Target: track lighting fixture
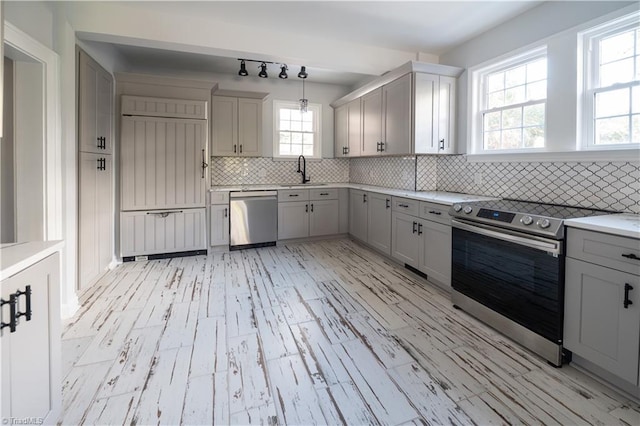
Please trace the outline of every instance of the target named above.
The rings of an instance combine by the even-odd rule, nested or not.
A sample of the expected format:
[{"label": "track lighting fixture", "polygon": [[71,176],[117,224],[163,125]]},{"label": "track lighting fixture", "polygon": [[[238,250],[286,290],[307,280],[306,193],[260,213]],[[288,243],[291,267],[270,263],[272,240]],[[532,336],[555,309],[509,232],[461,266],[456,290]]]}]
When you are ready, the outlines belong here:
[{"label": "track lighting fixture", "polygon": [[308,76],[307,71],[306,73],[306,68],[305,66],[301,66],[301,69],[299,73],[298,72],[298,77],[302,79],[306,79]]},{"label": "track lighting fixture", "polygon": [[265,62],[262,62],[262,63],[259,68],[260,68],[260,72],[258,74],[259,77],[262,78],[267,78],[268,76],[267,70],[267,66]]},{"label": "track lighting fixture", "polygon": [[246,67],[245,60],[242,60],[241,62],[240,69],[238,73],[238,75],[243,76],[247,76],[248,74]]},{"label": "track lighting fixture", "polygon": [[278,76],[282,79],[287,79],[288,77],[287,72],[286,72],[288,68],[286,64],[282,64],[281,69],[281,71]]}]

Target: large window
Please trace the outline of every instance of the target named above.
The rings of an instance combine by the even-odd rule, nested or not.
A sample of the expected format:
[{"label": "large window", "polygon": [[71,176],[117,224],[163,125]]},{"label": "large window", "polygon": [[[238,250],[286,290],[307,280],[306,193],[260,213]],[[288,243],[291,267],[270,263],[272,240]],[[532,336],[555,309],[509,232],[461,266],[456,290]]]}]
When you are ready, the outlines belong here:
[{"label": "large window", "polygon": [[545,147],[545,123],[547,88],[547,67],[546,48],[540,48],[481,68],[472,72],[474,96],[476,100],[472,120],[475,124],[473,135],[475,152],[506,152],[530,150],[537,150]]},{"label": "large window", "polygon": [[584,56],[584,100],[583,105],[584,141],[587,148],[597,149],[628,148],[640,145],[640,15],[636,13],[631,16],[605,24],[582,33]]},{"label": "large window", "polygon": [[300,155],[311,158],[321,158],[321,134],[320,130],[321,116],[321,106],[318,104],[309,104],[307,112],[300,112],[299,102],[283,101],[274,101],[274,157],[283,158],[296,158]]}]

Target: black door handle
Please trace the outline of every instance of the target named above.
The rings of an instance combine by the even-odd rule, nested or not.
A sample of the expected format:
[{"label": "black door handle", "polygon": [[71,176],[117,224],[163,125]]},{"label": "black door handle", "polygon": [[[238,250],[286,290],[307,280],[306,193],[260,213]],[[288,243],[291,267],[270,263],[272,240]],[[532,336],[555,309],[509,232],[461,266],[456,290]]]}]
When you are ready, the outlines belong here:
[{"label": "black door handle", "polygon": [[414,221],[413,224],[412,233],[414,233],[414,235],[417,231],[416,226],[417,228],[417,222]]},{"label": "black door handle", "polygon": [[632,289],[633,291],[633,286],[627,283],[625,283],[624,292],[624,300],[623,305],[625,309],[628,309],[628,306],[632,304],[634,303],[629,299],[629,293]]},{"label": "black door handle", "polygon": [[436,215],[440,215],[443,213],[436,211],[432,211],[434,210],[428,212],[428,213]]},{"label": "black door handle", "polygon": [[633,253],[629,253],[631,254],[622,254],[622,258],[623,257],[634,260],[640,260],[640,257],[637,256]]},{"label": "black door handle", "polygon": [[243,151],[243,146],[241,143],[239,146],[239,151],[241,155]]},{"label": "black door handle", "polygon": [[233,150],[234,154],[237,153],[237,146],[235,143],[233,146]]},{"label": "black door handle", "polygon": [[30,321],[32,316],[31,303],[31,297],[32,291],[30,285],[27,285],[24,291],[17,291],[15,294],[17,298],[23,295],[26,296],[25,311],[22,312],[18,311],[16,315],[16,319],[24,316],[26,319],[26,321]]},{"label": "black door handle", "polygon": [[309,211],[309,206],[307,203],[305,206],[305,212],[308,213]]},{"label": "black door handle", "polygon": [[205,178],[205,170],[208,166],[208,165],[205,161],[205,151],[206,150],[202,149],[202,162],[201,169],[202,167],[201,174],[201,178]]},{"label": "black door handle", "polygon": [[384,200],[386,201],[386,207],[387,209],[390,208],[390,200],[388,199]]},{"label": "black door handle", "polygon": [[225,218],[228,217],[228,208],[225,208],[224,211],[224,216]]},{"label": "black door handle", "polygon": [[441,139],[439,142],[439,148],[440,150],[444,150],[445,148],[445,144],[444,146],[445,139]]},{"label": "black door handle", "polygon": [[367,195],[365,194],[363,194],[363,203],[366,203],[367,201]]},{"label": "black door handle", "polygon": [[422,235],[422,226],[424,226],[420,223],[418,223],[418,235]]},{"label": "black door handle", "polygon": [[384,152],[384,147],[385,143],[384,142],[380,142],[380,152]]},{"label": "black door handle", "polygon": [[8,304],[10,309],[10,320],[8,323],[0,322],[0,330],[5,329],[3,328],[9,327],[11,333],[14,333],[16,329],[17,321],[16,313],[17,297],[15,294],[11,294],[9,300],[0,299],[0,309],[6,304]]},{"label": "black door handle", "polygon": [[311,207],[311,212],[313,212],[314,211],[313,204],[312,202]]}]

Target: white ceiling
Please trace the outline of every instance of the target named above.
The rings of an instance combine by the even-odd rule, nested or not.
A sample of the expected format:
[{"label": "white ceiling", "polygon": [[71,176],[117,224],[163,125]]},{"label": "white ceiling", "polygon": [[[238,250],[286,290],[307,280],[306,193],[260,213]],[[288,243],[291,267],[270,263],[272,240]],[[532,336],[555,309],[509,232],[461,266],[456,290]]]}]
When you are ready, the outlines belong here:
[{"label": "white ceiling", "polygon": [[[272,1],[161,1],[115,2],[120,5],[176,15],[192,16],[210,21],[212,25],[233,24],[252,33],[259,29],[294,39],[302,35],[355,44],[415,53],[416,60],[419,53],[437,56],[541,3],[540,1],[520,0],[516,1]],[[239,67],[237,58],[244,56],[223,57],[119,44],[113,45],[134,69],[162,68],[177,71],[184,70],[224,73],[237,73]],[[352,85],[366,78],[364,74],[348,73],[336,63],[336,71],[309,67],[309,72],[317,82]],[[255,70],[248,69],[252,75],[257,73],[257,64],[247,64]],[[296,75],[300,64],[289,64]],[[270,59],[278,58],[277,46],[273,46],[274,54]],[[271,66],[268,72],[277,74],[276,66]],[[263,59],[247,54],[248,58]]]}]

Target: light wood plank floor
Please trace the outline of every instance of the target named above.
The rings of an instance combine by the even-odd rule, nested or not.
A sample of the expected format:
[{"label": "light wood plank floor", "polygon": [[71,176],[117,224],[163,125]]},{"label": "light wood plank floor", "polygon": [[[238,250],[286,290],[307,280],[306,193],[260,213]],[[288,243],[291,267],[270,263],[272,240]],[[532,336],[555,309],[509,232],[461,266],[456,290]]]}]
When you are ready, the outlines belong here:
[{"label": "light wood plank floor", "polygon": [[82,309],[66,324],[63,336],[63,424],[351,424],[617,424],[640,425],[640,406],[568,366],[557,369],[460,311],[453,309],[447,294],[386,259],[349,240],[340,239],[202,256],[122,264],[82,295]]}]

